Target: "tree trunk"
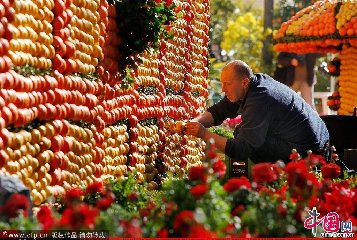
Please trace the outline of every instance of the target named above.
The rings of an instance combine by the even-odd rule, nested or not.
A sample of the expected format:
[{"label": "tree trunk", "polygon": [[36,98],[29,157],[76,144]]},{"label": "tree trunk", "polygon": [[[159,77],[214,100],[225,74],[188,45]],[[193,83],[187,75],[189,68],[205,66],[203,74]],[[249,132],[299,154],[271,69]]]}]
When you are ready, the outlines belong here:
[{"label": "tree trunk", "polygon": [[[273,10],[274,6],[274,0],[264,0],[264,30],[271,29],[272,29]],[[267,65],[271,65],[272,63],[273,54],[272,53],[272,47],[271,49],[272,43],[272,34],[269,34],[266,38],[263,44],[263,59],[265,64]]]}]

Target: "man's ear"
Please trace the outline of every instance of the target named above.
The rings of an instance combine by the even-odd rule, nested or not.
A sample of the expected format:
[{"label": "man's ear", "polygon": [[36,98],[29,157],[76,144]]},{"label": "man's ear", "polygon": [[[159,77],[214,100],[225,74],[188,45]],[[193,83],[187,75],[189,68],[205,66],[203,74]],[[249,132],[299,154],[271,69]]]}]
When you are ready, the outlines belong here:
[{"label": "man's ear", "polygon": [[250,79],[248,78],[244,78],[243,80],[243,84],[246,89],[249,85],[250,81]]}]

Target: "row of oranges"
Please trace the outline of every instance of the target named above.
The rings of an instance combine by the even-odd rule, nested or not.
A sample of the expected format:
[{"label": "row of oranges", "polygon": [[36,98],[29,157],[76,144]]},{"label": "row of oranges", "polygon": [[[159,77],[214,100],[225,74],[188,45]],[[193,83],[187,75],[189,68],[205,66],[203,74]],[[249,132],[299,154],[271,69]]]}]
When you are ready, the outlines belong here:
[{"label": "row of oranges", "polygon": [[[274,38],[278,43],[282,43],[286,41],[291,42],[306,41],[315,40],[319,42],[319,39],[328,37],[331,39],[353,39],[357,32],[357,3],[353,1],[349,1],[317,1],[314,5],[304,8],[289,20],[281,25],[281,27],[274,36]],[[299,51],[307,52],[314,50],[325,51],[318,48],[310,49],[302,49]],[[333,48],[333,45],[328,45],[327,48]],[[318,47],[327,47],[323,45]],[[304,45],[302,47],[310,47]],[[308,36],[312,39],[307,39]],[[289,47],[288,49],[283,48],[290,51]],[[338,8],[338,12],[336,13],[337,8]]]},{"label": "row of oranges", "polygon": [[338,112],[339,114],[348,115],[352,114],[354,108],[357,104],[357,99],[356,95],[357,87],[357,73],[356,75],[357,70],[356,66],[357,58],[356,59],[357,52],[357,48],[353,47],[345,47],[341,52],[339,58],[341,59],[340,74],[338,79],[339,83],[339,91],[341,104]]},{"label": "row of oranges", "polygon": [[0,73],[7,72],[12,66],[12,62],[8,55],[9,47],[9,42],[11,38],[12,34],[10,30],[9,24],[9,20],[7,19],[13,19],[14,17],[14,9],[10,6],[10,2],[8,1],[3,1],[5,2],[0,2]]}]

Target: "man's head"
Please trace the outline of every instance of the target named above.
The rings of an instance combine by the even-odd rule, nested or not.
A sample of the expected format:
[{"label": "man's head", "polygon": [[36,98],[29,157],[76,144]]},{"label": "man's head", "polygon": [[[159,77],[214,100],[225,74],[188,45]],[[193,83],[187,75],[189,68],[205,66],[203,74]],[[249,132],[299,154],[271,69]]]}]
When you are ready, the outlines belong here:
[{"label": "man's head", "polygon": [[221,74],[222,92],[224,92],[227,98],[232,102],[236,102],[244,98],[249,86],[250,79],[253,75],[252,69],[244,62],[240,60],[235,60],[228,63],[223,69]]}]

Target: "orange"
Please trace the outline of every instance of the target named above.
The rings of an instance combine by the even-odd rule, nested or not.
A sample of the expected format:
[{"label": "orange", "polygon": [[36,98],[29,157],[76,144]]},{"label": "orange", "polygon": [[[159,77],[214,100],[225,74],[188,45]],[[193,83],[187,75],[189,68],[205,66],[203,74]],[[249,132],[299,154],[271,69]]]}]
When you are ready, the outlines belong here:
[{"label": "orange", "polygon": [[343,27],[344,28],[340,28],[339,33],[341,36],[345,36],[347,33],[346,29]]},{"label": "orange", "polygon": [[354,28],[349,28],[347,31],[347,35],[350,36],[354,35],[355,33],[355,32]]}]

